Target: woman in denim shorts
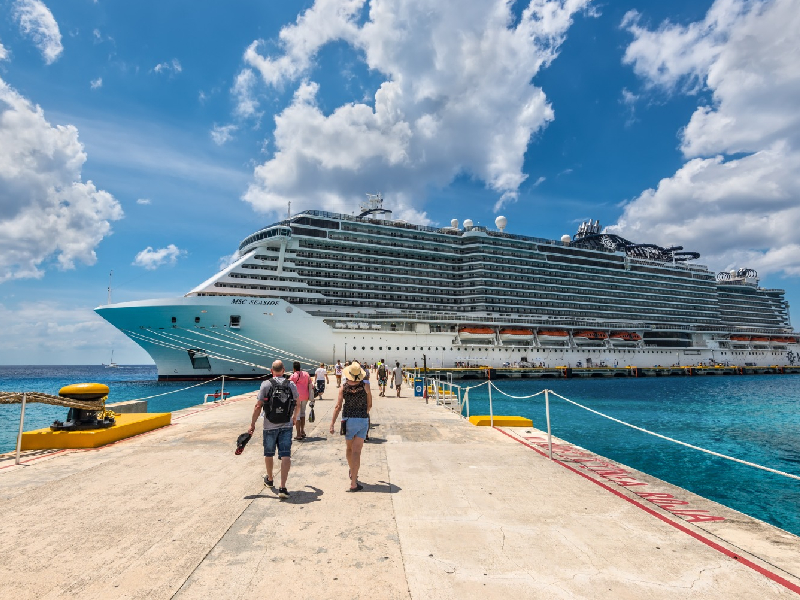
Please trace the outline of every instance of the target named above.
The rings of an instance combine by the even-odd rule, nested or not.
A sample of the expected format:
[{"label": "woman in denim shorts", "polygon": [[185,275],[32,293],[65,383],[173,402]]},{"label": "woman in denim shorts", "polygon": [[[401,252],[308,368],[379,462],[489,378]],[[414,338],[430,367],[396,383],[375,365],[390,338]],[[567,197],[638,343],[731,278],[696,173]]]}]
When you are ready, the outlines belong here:
[{"label": "woman in denim shorts", "polygon": [[357,362],[353,362],[343,370],[346,380],[339,392],[330,427],[330,433],[334,434],[334,425],[341,409],[345,426],[346,450],[346,455],[350,470],[349,474],[350,482],[349,492],[356,492],[362,490],[363,486],[357,482],[362,448],[368,434],[369,424],[369,414],[372,404],[371,388],[364,381],[366,373]]}]

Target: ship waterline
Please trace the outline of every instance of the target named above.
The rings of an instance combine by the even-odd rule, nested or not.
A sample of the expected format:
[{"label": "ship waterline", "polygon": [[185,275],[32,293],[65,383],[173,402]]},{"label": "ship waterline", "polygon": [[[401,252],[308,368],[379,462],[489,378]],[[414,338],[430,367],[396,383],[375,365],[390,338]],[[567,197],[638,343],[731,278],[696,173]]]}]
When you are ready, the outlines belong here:
[{"label": "ship waterline", "polygon": [[703,266],[690,263],[699,256],[681,249],[638,244],[599,232],[599,223],[584,224],[576,237],[555,241],[509,234],[464,223],[438,229],[392,220],[377,196],[360,217],[310,210],[257,231],[241,243],[236,261],[183,297],[100,306],[96,311],[147,351],[158,366],[159,379],[204,379],[219,375],[262,376],[274,359],[297,360],[308,369],[315,363],[354,360],[373,362],[382,359],[407,365],[446,367],[464,363],[497,367],[512,364],[639,366],[709,363],[767,366],[796,363],[799,349],[782,290],[760,289],[756,273],[748,269],[716,275]]}]

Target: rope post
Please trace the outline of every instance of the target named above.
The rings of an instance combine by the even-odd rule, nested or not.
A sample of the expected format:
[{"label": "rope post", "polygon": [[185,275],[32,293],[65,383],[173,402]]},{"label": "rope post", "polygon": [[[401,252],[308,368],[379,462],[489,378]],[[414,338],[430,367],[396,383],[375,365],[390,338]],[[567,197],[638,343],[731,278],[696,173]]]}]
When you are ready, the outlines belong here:
[{"label": "rope post", "polygon": [[490,419],[490,426],[494,428],[493,421],[493,410],[492,395],[491,388],[492,390],[492,385],[491,381],[489,381],[488,388],[489,397]]},{"label": "rope post", "polygon": [[552,446],[551,425],[550,421],[549,398],[549,389],[544,390],[545,395],[546,411],[547,431],[548,439],[549,455],[549,459],[552,460]]},{"label": "rope post", "polygon": [[220,401],[224,403],[224,389],[225,379],[225,375],[222,375],[221,380],[221,388]]},{"label": "rope post", "polygon": [[20,420],[19,429],[16,448],[16,453],[15,464],[18,465],[20,464],[20,458],[22,438],[23,433],[25,410],[26,408],[27,394],[23,393],[21,408]]},{"label": "rope post", "polygon": [[466,417],[468,421],[470,417],[469,402],[469,398],[468,394],[469,392],[469,388],[466,388],[464,392],[464,402],[466,405]]}]

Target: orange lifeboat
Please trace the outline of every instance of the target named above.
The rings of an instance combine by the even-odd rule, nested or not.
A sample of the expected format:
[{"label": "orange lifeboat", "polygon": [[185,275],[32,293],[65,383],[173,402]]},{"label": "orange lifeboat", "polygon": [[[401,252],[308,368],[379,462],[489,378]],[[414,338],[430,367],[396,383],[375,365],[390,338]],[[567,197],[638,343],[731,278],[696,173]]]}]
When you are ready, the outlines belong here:
[{"label": "orange lifeboat", "polygon": [[597,342],[601,342],[608,338],[608,334],[601,331],[581,331],[573,333],[573,341],[578,344]]},{"label": "orange lifeboat", "polygon": [[787,339],[786,337],[787,343],[788,344],[797,344],[797,339],[794,337],[788,337]]},{"label": "orange lifeboat", "polygon": [[742,342],[749,342],[750,340],[750,336],[742,335],[731,335],[730,338],[731,341]]},{"label": "orange lifeboat", "polygon": [[755,344],[769,344],[770,340],[770,338],[766,336],[752,336],[750,341]]},{"label": "orange lifeboat", "polygon": [[569,336],[568,332],[563,330],[540,330],[537,334],[539,341],[546,344],[553,343],[559,343],[563,344],[568,342]]},{"label": "orange lifeboat", "polygon": [[495,330],[489,327],[480,327],[476,326],[474,327],[465,327],[459,328],[459,337],[463,340],[490,340],[494,338],[495,334]]},{"label": "orange lifeboat", "polygon": [[637,333],[633,332],[622,331],[613,333],[609,337],[610,342],[615,345],[632,344],[636,343],[641,340],[641,336]]},{"label": "orange lifeboat", "polygon": [[499,331],[500,339],[503,341],[527,341],[533,339],[533,330],[524,328],[501,328]]},{"label": "orange lifeboat", "polygon": [[778,347],[782,347],[789,343],[788,338],[784,337],[771,337],[770,340],[770,345],[773,346]]}]

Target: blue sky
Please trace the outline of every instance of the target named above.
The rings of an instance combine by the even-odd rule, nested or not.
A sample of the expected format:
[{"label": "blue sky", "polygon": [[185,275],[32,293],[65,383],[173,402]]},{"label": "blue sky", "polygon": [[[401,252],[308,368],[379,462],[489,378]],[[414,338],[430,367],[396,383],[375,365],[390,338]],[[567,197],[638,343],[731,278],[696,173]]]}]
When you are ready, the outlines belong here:
[{"label": "blue sky", "polygon": [[113,347],[117,362],[147,363],[147,355],[91,311],[106,300],[109,271],[113,270],[113,301],[180,296],[213,274],[247,234],[285,214],[286,206],[354,211],[368,192],[382,191],[388,205],[410,220],[440,224],[465,217],[487,225],[503,213],[512,232],[558,238],[589,217],[636,241],[680,244],[704,254],[700,261],[714,269],[753,267],[762,273],[762,286],[786,288],[796,324],[800,318],[800,195],[798,18],[789,0],[729,0],[678,2],[560,0],[536,2],[397,0],[320,0],[297,3],[237,2],[233,8],[210,2],[149,2],[0,0],[0,320],[0,360],[7,364],[92,363],[107,361]]}]

